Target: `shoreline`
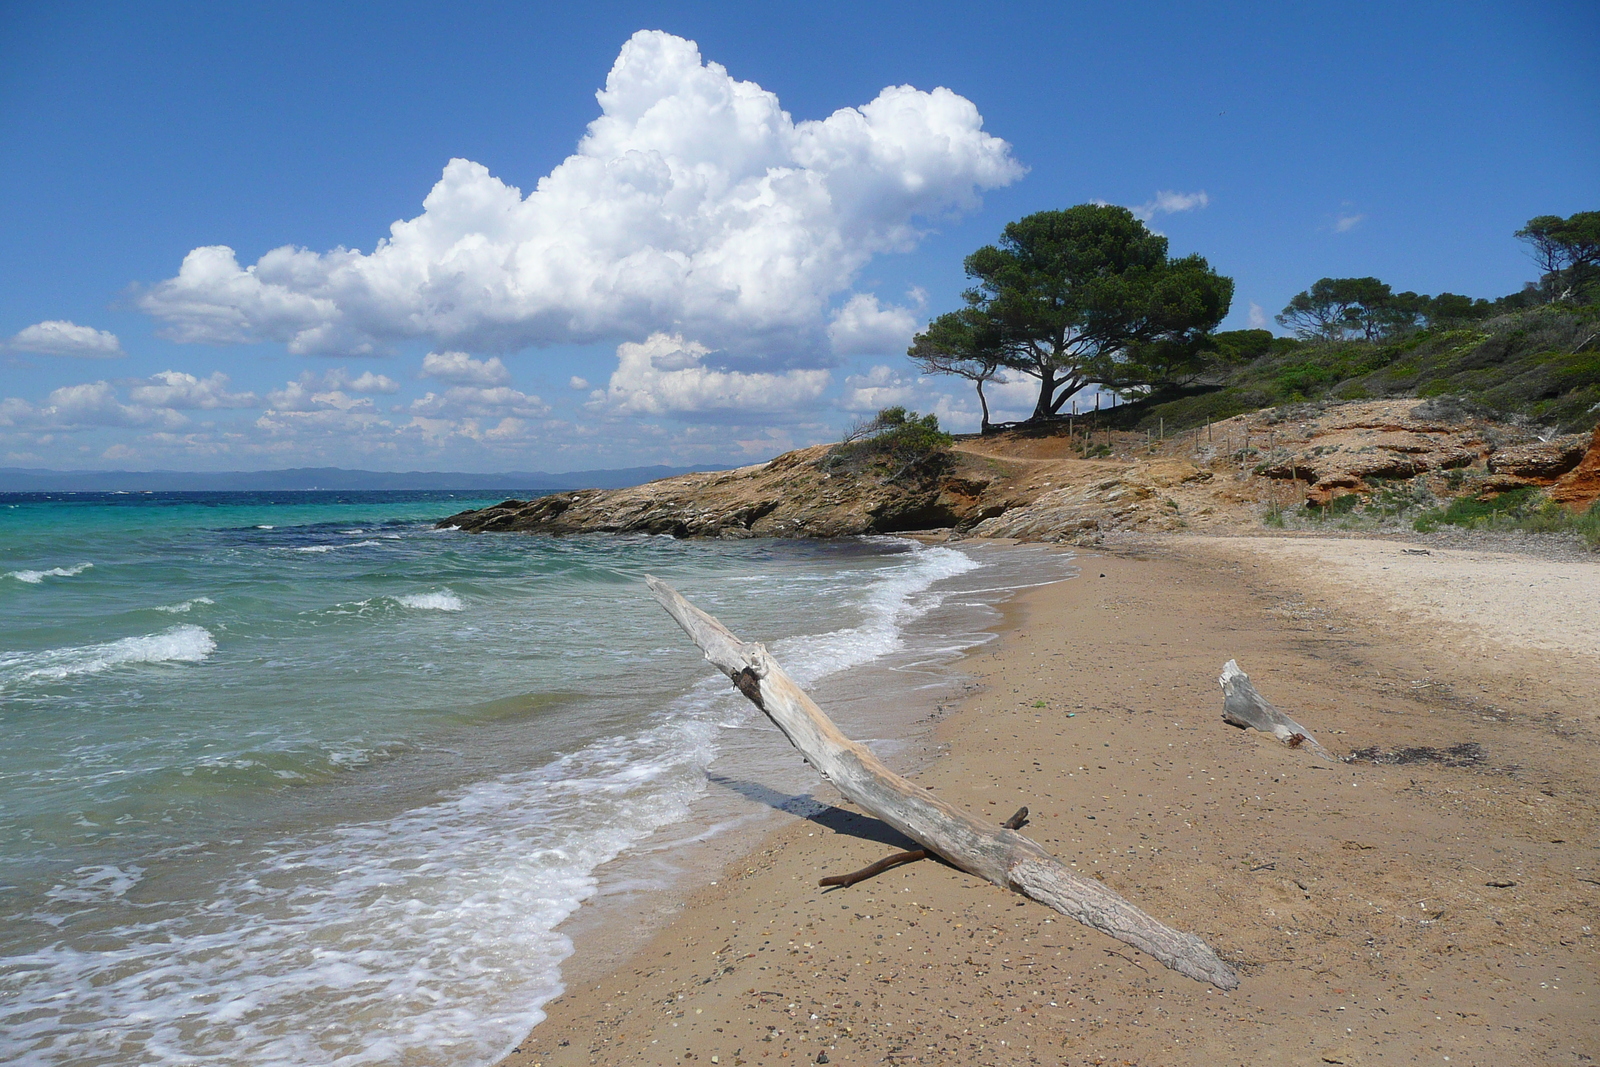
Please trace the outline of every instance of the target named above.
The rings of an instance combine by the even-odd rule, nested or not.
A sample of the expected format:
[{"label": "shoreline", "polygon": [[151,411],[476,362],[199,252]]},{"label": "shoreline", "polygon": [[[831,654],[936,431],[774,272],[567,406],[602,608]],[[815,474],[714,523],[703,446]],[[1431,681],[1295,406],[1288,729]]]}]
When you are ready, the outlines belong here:
[{"label": "shoreline", "polygon": [[[907,843],[842,802],[766,837],[757,849],[693,892],[676,920],[618,968],[544,1005],[549,1017],[501,1063],[523,1067],[608,1063],[873,1062],[1441,1062],[1574,1062],[1597,1053],[1594,905],[1600,811],[1587,771],[1599,746],[1591,692],[1600,691],[1600,666],[1572,651],[1506,641],[1486,654],[1469,618],[1444,628],[1445,615],[1485,608],[1446,601],[1405,614],[1370,589],[1364,597],[1325,557],[1350,543],[1392,558],[1504,574],[1504,562],[1403,555],[1403,542],[1318,541],[1315,559],[1237,543],[1278,539],[1164,538],[1078,555],[1083,580],[1024,590],[1003,604],[998,636],[956,664],[984,682],[936,731],[947,753],[914,777],[957,803],[1000,819],[1022,803],[1034,809],[1026,833],[1163,920],[1205,938],[1242,969],[1242,989],[1219,995],[1043,907],[928,860],[843,890],[819,891],[815,878],[864,866]],[[1330,764],[1221,725],[1214,677],[1224,658],[1237,658],[1266,694],[1338,752],[1479,745],[1480,763]],[[1563,581],[1587,592],[1600,565]],[[1341,560],[1364,575],[1372,563]]]},{"label": "shoreline", "polygon": [[[772,726],[751,708],[750,722],[726,732],[710,777],[712,788],[696,800],[687,818],[664,827],[597,870],[598,890],[554,931],[572,941],[573,951],[560,964],[562,986],[569,990],[593,983],[626,964],[681,914],[695,889],[721,880],[716,872],[735,867],[768,837],[827,808],[839,796],[804,764]],[[937,597],[937,604],[907,621],[902,628],[904,647],[874,660],[827,675],[809,688],[847,730],[865,738],[898,773],[915,775],[939,758],[936,729],[972,685],[961,664],[975,649],[995,639],[1008,603],[1043,556],[1051,582],[1074,578],[1073,553],[1056,546],[979,543],[963,547],[981,566],[937,583],[923,594]],[[682,653],[686,660],[698,660],[698,652],[684,639]],[[927,547],[963,549],[934,540]]]}]

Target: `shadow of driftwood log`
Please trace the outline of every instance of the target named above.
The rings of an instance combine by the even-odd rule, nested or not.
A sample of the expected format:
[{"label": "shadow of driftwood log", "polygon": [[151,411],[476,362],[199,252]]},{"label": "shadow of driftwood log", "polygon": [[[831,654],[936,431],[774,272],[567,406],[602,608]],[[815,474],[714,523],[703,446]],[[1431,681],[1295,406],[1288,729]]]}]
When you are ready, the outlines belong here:
[{"label": "shadow of driftwood log", "polygon": [[881,844],[892,849],[903,851],[917,848],[918,843],[881,820],[866,814],[822,803],[809,794],[788,794],[759,783],[719,775],[707,774],[708,781],[779,811],[796,815],[835,833]]}]

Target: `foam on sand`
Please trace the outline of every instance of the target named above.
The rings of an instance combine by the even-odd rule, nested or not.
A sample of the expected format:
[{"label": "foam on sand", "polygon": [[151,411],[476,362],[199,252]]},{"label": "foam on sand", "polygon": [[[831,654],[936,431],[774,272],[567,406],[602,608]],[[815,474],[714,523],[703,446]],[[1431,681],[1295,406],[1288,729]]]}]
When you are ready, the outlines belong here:
[{"label": "foam on sand", "polygon": [[46,577],[75,577],[94,565],[88,562],[84,562],[71,567],[57,567],[46,570],[20,570],[7,573],[5,576],[29,584],[41,584]]},{"label": "foam on sand", "polygon": [[0,682],[34,680],[57,681],[80,675],[91,674],[121,666],[175,662],[202,662],[218,647],[212,634],[202,627],[185,624],[158,633],[125,638],[107,643],[0,656]]}]

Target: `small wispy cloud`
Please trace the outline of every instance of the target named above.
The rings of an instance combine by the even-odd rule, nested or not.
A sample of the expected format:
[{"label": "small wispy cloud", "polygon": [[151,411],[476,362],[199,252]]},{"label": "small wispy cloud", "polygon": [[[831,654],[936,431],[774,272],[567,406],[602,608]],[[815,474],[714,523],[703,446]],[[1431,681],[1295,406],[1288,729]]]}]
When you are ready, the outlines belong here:
[{"label": "small wispy cloud", "polygon": [[1335,220],[1333,228],[1336,233],[1345,233],[1359,225],[1366,217],[1365,213],[1340,214]]},{"label": "small wispy cloud", "polygon": [[1249,305],[1248,318],[1248,324],[1250,329],[1260,329],[1269,328],[1269,321],[1266,312],[1259,304],[1252,301]]},{"label": "small wispy cloud", "polygon": [[1181,213],[1206,208],[1209,204],[1209,196],[1204,190],[1187,193],[1161,189],[1151,200],[1130,208],[1134,215],[1143,221],[1149,222],[1159,215]]}]

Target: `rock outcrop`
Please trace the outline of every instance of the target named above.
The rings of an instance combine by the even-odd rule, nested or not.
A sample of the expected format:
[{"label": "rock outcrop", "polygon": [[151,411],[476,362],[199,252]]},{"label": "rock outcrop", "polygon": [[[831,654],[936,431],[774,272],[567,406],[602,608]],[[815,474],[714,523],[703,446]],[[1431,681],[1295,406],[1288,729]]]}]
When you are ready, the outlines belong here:
[{"label": "rock outcrop", "polygon": [[1146,526],[1167,531],[1183,527],[1182,506],[1166,490],[1185,484],[1202,484],[1213,479],[1213,472],[1183,460],[1171,460],[1139,466],[1125,473],[1083,486],[1073,486],[1047,492],[1036,500],[979,522],[972,530],[973,535],[1031,541],[1087,541],[1108,530]]},{"label": "rock outcrop", "polygon": [[1572,434],[1546,442],[1542,441],[1506,448],[1488,457],[1487,469],[1494,474],[1511,476],[1528,484],[1549,485],[1561,476],[1577,467],[1589,449],[1590,441],[1586,435]]},{"label": "rock outcrop", "polygon": [[1305,501],[1313,506],[1325,506],[1338,496],[1372,489],[1374,480],[1410,479],[1428,472],[1466,467],[1480,460],[1489,447],[1474,428],[1440,422],[1416,415],[1417,401],[1385,401],[1353,404],[1272,425],[1266,439],[1255,444],[1267,446],[1257,472],[1269,478],[1306,482]]},{"label": "rock outcrop", "polygon": [[953,450],[905,467],[852,464],[826,444],[790,452],[765,463],[723,472],[684,475],[626,489],[565,492],[453,515],[438,524],[474,532],[515,531],[551,534],[642,533],[704,538],[825,537],[946,529],[952,535],[1089,543],[1119,531],[1259,528],[1262,517],[1303,503],[1323,509],[1342,496],[1381,493],[1400,508],[1467,494],[1485,496],[1527,486],[1545,487],[1553,498],[1577,509],[1600,497],[1600,439],[1575,435],[1541,442],[1529,427],[1489,422],[1440,420],[1419,400],[1388,400],[1264,410],[1156,442],[1141,434],[1095,432],[1093,439],[1034,430],[958,440]]},{"label": "rock outcrop", "polygon": [[831,537],[955,526],[982,517],[986,492],[994,478],[958,457],[937,456],[911,468],[889,471],[849,471],[830,467],[827,461],[831,446],[822,445],[787,453],[769,462],[729,471],[679,476],[620,490],[588,490],[554,494],[529,501],[509,500],[492,507],[451,516],[438,523],[472,532],[519,531],[562,535],[582,533],[644,533],[709,538],[788,537]]},{"label": "rock outcrop", "polygon": [[1549,490],[1549,498],[1574,510],[1581,510],[1590,506],[1600,499],[1600,426],[1597,426],[1589,441],[1587,450],[1576,465],[1556,481]]}]

